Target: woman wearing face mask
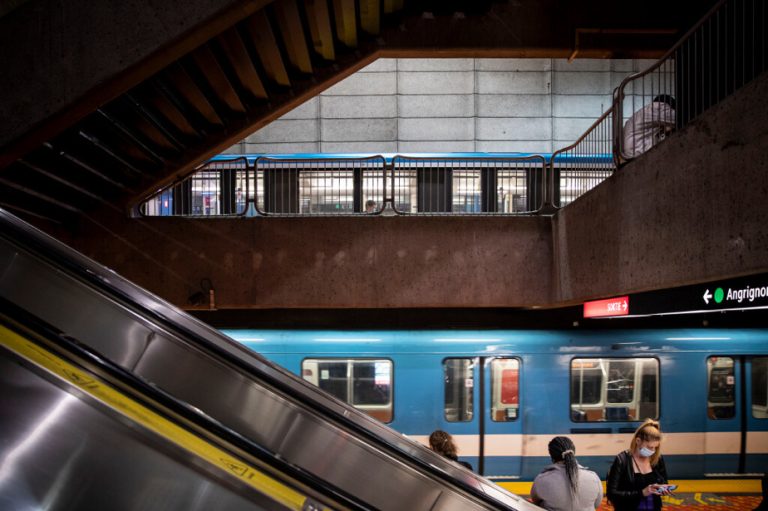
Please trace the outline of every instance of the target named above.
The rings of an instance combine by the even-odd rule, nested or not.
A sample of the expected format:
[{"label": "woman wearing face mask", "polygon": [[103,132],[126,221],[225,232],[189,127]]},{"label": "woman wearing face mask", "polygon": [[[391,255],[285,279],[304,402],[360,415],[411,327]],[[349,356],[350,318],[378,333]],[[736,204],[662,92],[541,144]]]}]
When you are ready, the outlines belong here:
[{"label": "woman wearing face mask", "polygon": [[664,461],[660,453],[660,448],[662,437],[659,423],[648,418],[634,433],[629,449],[618,454],[615,459],[609,471],[606,483],[607,489],[607,497],[613,505],[616,511],[660,511],[662,504],[660,496],[669,493],[664,485],[668,482]]}]

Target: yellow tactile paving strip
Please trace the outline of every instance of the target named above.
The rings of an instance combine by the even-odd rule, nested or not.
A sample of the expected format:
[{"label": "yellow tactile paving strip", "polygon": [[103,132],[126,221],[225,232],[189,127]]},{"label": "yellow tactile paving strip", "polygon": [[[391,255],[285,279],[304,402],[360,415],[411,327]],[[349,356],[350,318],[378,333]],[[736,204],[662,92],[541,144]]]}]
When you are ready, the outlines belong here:
[{"label": "yellow tactile paving strip", "polygon": [[[673,496],[663,497],[664,509],[671,511],[753,511],[762,501],[761,494],[760,481],[753,479],[744,479],[742,480],[673,480],[669,483],[678,484],[679,488]],[[498,484],[519,495],[527,497],[530,492],[531,482],[502,482]],[[605,498],[597,511],[612,511],[613,507]]]}]

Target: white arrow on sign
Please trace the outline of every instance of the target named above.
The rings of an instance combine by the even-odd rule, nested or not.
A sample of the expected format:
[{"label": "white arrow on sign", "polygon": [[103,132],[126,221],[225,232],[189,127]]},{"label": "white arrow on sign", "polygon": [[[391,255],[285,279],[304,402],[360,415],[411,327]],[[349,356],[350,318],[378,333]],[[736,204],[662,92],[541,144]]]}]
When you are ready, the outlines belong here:
[{"label": "white arrow on sign", "polygon": [[709,301],[712,297],[709,290],[707,289],[704,294],[703,297],[704,300],[706,305],[708,305]]},{"label": "white arrow on sign", "polygon": [[628,306],[627,301],[628,300],[624,300],[622,303],[622,308],[625,312],[626,311]]}]

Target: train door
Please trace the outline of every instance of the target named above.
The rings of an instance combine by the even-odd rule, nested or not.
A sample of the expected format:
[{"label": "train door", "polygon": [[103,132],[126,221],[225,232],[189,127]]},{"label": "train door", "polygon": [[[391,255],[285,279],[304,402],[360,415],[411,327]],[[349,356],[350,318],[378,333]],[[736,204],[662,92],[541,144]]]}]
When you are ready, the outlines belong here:
[{"label": "train door", "polygon": [[707,412],[704,447],[705,453],[704,473],[708,475],[721,474],[734,474],[739,472],[739,461],[741,449],[741,406],[742,388],[737,383],[741,377],[742,373],[738,358],[725,356],[712,356],[707,359]]},{"label": "train door", "polygon": [[747,367],[746,374],[746,386],[749,391],[747,397],[746,430],[744,464],[744,473],[763,473],[768,465],[768,357],[752,357],[746,360]]},{"label": "train door", "polygon": [[706,460],[705,467],[705,474],[742,473],[763,472],[768,460],[768,357],[738,357],[712,356],[707,359],[707,425],[705,439]]},{"label": "train door", "polygon": [[482,359],[483,381],[483,419],[480,423],[481,455],[483,474],[494,478],[513,479],[520,476],[522,464],[523,446],[522,423],[520,400],[521,364],[518,358],[494,357]]},{"label": "train door", "polygon": [[477,412],[481,394],[477,382],[482,381],[479,374],[480,368],[480,359],[471,357],[444,358],[443,365],[444,399],[442,416],[439,428],[448,432],[452,435],[457,446],[460,459],[471,463],[475,471],[479,473],[482,466],[481,459],[480,423],[483,414]]},{"label": "train door", "polygon": [[441,427],[453,435],[458,447],[460,459],[470,462],[477,473],[495,478],[519,478],[521,466],[522,444],[519,392],[520,374],[520,361],[516,358],[495,358],[448,358],[443,361],[445,392],[443,423]]}]

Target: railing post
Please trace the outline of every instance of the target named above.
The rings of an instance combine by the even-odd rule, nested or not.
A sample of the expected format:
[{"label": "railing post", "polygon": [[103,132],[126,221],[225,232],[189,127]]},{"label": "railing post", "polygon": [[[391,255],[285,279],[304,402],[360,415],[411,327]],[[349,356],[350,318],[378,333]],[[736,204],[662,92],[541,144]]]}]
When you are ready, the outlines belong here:
[{"label": "railing post", "polygon": [[363,193],[363,169],[359,167],[353,169],[353,210],[356,214],[364,211],[363,202],[364,202]]},{"label": "railing post", "polygon": [[[397,156],[393,156],[389,165],[384,158],[384,195],[382,209],[381,208],[382,213],[396,214],[400,214],[396,207],[395,188],[395,169]],[[390,186],[390,192],[388,197],[386,192],[387,188],[387,183],[388,181]],[[389,173],[389,180],[387,181],[387,173]],[[388,212],[388,207],[392,209]]]},{"label": "railing post", "polygon": [[613,106],[612,110],[613,122],[613,141],[612,148],[614,164],[617,169],[624,161],[622,154],[623,154],[623,103],[624,97],[622,85],[618,85],[614,91],[613,98]]},{"label": "railing post", "polygon": [[553,153],[548,164],[545,159],[541,170],[543,187],[543,202],[540,209],[538,210],[538,214],[543,215],[549,215],[553,214],[558,210],[555,206],[554,193],[555,186],[554,163],[555,156]]}]

